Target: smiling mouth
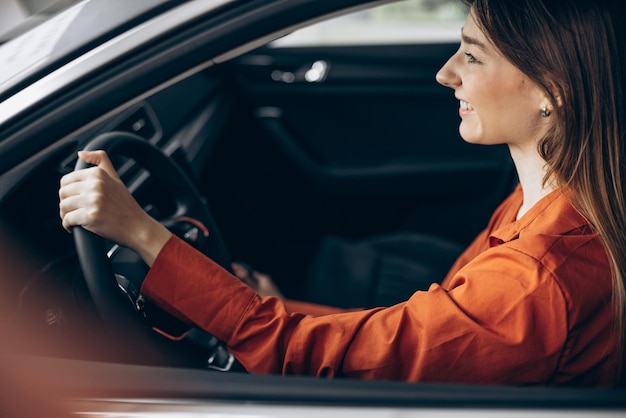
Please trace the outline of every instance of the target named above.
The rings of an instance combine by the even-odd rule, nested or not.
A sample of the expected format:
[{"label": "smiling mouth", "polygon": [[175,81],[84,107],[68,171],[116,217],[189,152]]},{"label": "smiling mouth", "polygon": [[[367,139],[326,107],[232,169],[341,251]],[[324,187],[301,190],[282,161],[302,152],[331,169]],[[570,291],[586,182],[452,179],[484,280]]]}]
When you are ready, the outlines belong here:
[{"label": "smiling mouth", "polygon": [[469,103],[463,100],[460,100],[460,109],[468,111],[470,111],[474,110],[473,106]]}]

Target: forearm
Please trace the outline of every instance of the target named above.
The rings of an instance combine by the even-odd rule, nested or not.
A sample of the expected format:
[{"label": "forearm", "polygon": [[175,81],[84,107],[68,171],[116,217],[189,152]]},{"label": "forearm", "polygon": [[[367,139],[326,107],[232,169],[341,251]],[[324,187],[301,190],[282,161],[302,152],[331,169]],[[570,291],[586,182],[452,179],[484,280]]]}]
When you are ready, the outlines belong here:
[{"label": "forearm", "polygon": [[170,231],[154,219],[148,216],[143,224],[134,235],[132,243],[129,245],[133,250],[137,252],[148,266],[152,266],[155,260],[160,252],[172,235]]}]

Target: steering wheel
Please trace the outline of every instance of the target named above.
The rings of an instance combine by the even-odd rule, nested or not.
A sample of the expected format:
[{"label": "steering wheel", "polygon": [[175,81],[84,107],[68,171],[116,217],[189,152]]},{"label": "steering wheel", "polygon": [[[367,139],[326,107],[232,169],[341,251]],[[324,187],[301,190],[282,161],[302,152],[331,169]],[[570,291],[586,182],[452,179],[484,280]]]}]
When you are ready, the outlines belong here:
[{"label": "steering wheel", "polygon": [[[194,184],[178,165],[169,158],[158,148],[139,136],[124,132],[110,132],[97,137],[86,145],[85,150],[105,150],[114,162],[116,157],[124,157],[133,159],[137,165],[146,170],[166,197],[173,201],[175,208],[173,215],[159,221],[167,226],[172,226],[180,219],[190,220],[195,225],[199,226],[204,235],[201,250],[224,268],[230,270],[230,258],[223,239],[206,205]],[[73,235],[77,253],[87,287],[97,312],[106,328],[114,334],[121,334],[123,339],[140,346],[141,355],[161,363],[164,359],[162,344],[154,334],[146,332],[147,327],[129,301],[128,295],[121,291],[120,275],[115,273],[111,260],[107,255],[105,240],[81,227],[73,227]],[[209,363],[217,356],[223,359],[225,354],[231,357],[226,360],[229,366],[234,360],[221,344],[211,336],[198,329],[194,329],[191,333],[204,346]],[[79,159],[75,166],[75,170],[86,168],[90,165]],[[136,256],[136,263],[144,263]],[[210,368],[225,369],[221,365]]]}]

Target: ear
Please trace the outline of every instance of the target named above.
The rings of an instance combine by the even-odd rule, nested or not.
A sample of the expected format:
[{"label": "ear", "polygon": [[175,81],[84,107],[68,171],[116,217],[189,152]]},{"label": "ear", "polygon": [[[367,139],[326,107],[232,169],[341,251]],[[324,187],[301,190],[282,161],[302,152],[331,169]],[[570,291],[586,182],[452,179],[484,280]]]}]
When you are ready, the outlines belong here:
[{"label": "ear", "polygon": [[562,91],[559,87],[557,83],[553,81],[549,81],[547,86],[549,90],[547,96],[548,103],[551,105],[554,103],[557,107],[563,107]]}]

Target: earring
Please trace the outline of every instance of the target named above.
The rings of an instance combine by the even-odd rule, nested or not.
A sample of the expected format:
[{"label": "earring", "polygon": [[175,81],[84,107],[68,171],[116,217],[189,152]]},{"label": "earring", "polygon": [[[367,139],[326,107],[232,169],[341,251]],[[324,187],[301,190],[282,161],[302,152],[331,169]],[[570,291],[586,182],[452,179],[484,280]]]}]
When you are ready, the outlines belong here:
[{"label": "earring", "polygon": [[550,112],[547,108],[546,109],[545,107],[541,109],[541,115],[544,119],[545,118],[549,117],[551,113]]}]

